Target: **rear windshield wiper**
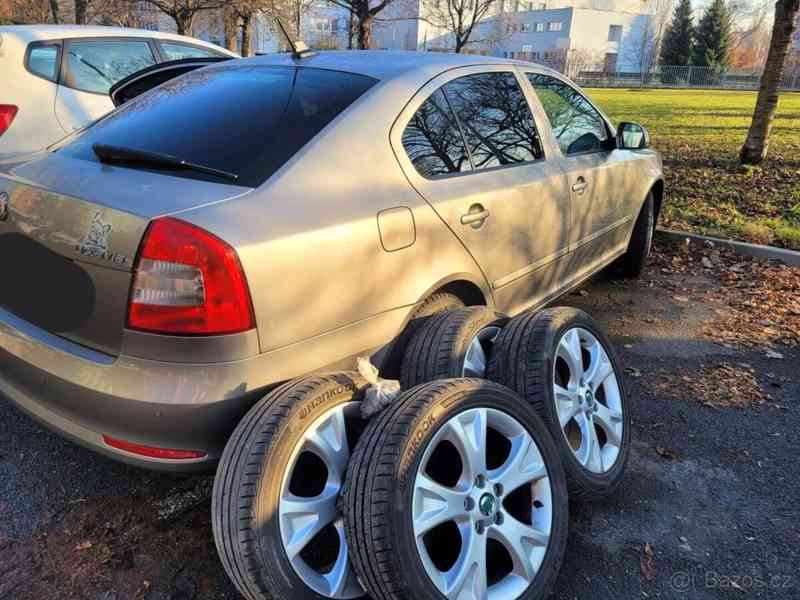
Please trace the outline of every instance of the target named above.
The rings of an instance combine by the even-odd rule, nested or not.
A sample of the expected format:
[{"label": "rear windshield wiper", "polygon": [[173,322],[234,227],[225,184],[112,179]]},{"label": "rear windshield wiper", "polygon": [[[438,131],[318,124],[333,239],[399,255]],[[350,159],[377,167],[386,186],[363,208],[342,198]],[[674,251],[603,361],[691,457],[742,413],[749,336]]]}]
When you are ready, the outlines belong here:
[{"label": "rear windshield wiper", "polygon": [[163,167],[196,171],[212,175],[232,181],[236,181],[239,176],[234,173],[186,161],[165,153],[152,152],[124,147],[95,143],[92,148],[96,156],[103,162],[123,162],[147,164]]}]

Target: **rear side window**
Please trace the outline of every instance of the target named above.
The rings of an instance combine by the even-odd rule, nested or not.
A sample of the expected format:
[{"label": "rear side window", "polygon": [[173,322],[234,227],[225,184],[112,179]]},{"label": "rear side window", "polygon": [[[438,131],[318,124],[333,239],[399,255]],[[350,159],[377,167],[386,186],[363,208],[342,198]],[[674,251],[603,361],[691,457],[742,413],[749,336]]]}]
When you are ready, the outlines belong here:
[{"label": "rear side window", "polygon": [[606,150],[609,137],[605,122],[595,108],[576,89],[557,79],[546,75],[529,73],[527,76],[533,86],[550,122],[554,134],[563,153],[569,155]]},{"label": "rear side window", "polygon": [[[339,114],[377,82],[373,78],[343,72],[306,68],[261,66],[247,64],[234,66],[226,64],[196,70],[169,81],[127,103],[88,129],[72,143],[60,149],[65,155],[95,161],[92,145],[97,143],[171,155],[186,161],[237,174],[239,184],[255,188],[266,180]],[[164,171],[182,177],[219,181],[214,177],[190,171]],[[136,163],[132,168],[162,171]]]},{"label": "rear side window", "polygon": [[159,42],[163,54],[167,61],[191,58],[199,58],[216,57],[221,55],[208,49],[175,43]]},{"label": "rear side window", "polygon": [[66,45],[68,71],[66,77],[68,86],[78,90],[106,94],[114,83],[131,74],[156,63],[148,40],[93,41],[73,40]]},{"label": "rear side window", "polygon": [[50,80],[55,81],[57,74],[58,59],[60,47],[54,44],[43,45],[37,44],[30,47],[27,58],[27,68],[34,74]]},{"label": "rear side window", "polygon": [[532,114],[514,73],[494,72],[465,76],[447,83],[443,88],[462,128],[475,170],[536,160],[542,157],[541,145]]},{"label": "rear side window", "polygon": [[435,92],[416,112],[404,131],[402,141],[405,150],[418,172],[425,177],[432,177],[471,170],[471,164],[461,132],[442,90]]}]

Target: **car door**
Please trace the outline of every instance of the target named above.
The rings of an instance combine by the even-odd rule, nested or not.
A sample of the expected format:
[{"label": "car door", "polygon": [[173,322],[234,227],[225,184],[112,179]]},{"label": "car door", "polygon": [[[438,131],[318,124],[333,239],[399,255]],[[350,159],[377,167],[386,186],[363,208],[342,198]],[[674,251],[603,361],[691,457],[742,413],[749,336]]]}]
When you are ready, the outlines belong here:
[{"label": "car door", "polygon": [[560,260],[568,251],[569,200],[565,175],[556,161],[547,160],[530,106],[513,67],[488,66],[453,70],[427,84],[405,109],[392,130],[393,145],[403,168],[415,188],[426,199],[474,257],[492,288],[498,309],[513,313],[542,300],[558,288]]},{"label": "car door", "polygon": [[84,126],[109,112],[114,107],[108,95],[111,86],[128,75],[156,63],[158,54],[153,42],[146,38],[75,38],[64,41],[61,75],[56,100],[56,115],[63,128],[69,132]]},{"label": "car door", "polygon": [[568,178],[572,202],[572,218],[570,230],[570,248],[573,253],[572,270],[577,278],[619,252],[626,242],[631,218],[629,209],[630,183],[625,176],[626,161],[623,153],[615,152],[616,144],[610,126],[604,117],[581,92],[564,80],[550,74],[527,71],[526,76],[533,87],[547,117],[561,155],[560,163]]}]

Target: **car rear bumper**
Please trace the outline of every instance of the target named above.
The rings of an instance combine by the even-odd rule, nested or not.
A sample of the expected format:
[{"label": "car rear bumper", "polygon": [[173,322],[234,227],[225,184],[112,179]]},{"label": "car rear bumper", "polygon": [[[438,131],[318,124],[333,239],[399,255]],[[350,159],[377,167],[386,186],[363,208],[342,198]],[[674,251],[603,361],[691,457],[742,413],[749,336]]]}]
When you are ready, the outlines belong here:
[{"label": "car rear bumper", "polygon": [[[125,356],[113,357],[96,352],[44,331],[0,308],[0,396],[5,396],[30,415],[74,441],[121,461],[150,469],[176,471],[200,471],[212,468],[218,459],[227,438],[243,414],[265,390],[248,388],[248,372],[252,375],[253,359],[224,363],[202,364],[183,364],[151,361]],[[150,447],[204,452],[201,458],[176,460],[146,457],[109,446],[103,441],[103,435]]]}]

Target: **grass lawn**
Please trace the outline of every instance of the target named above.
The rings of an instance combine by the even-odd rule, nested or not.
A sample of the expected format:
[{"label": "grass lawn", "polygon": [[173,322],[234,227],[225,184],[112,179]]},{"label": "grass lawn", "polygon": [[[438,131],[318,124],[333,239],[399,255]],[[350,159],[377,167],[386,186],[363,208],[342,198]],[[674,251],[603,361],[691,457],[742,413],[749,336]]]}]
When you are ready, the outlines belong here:
[{"label": "grass lawn", "polygon": [[748,130],[756,98],[756,92],[696,90],[639,90],[594,88],[587,92],[616,122],[627,120],[642,123],[650,131],[653,145],[664,157],[667,193],[661,224],[669,228],[800,250],[800,93],[786,93],[782,95],[771,135],[768,158],[758,168],[739,167],[737,156]]}]

